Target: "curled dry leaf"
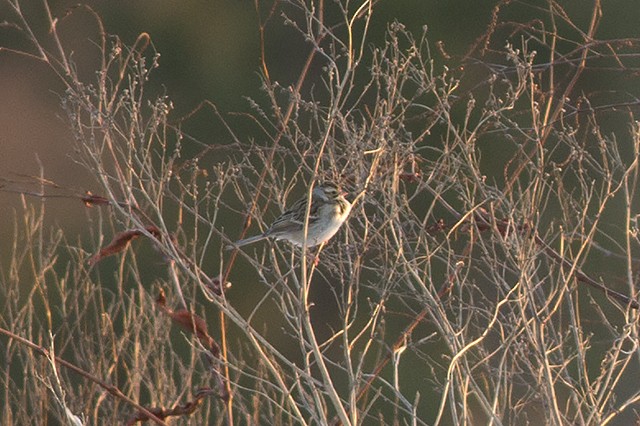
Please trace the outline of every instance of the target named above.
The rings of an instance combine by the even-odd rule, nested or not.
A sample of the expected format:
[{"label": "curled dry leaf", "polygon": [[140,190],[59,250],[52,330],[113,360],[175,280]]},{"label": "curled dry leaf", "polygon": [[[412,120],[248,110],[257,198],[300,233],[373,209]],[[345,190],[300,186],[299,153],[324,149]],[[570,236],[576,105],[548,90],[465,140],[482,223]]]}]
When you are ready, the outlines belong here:
[{"label": "curled dry leaf", "polygon": [[421,178],[421,174],[418,172],[406,172],[404,173],[400,173],[399,175],[399,179],[405,182],[412,183],[414,183],[419,182]]},{"label": "curled dry leaf", "polygon": [[203,318],[185,309],[181,309],[175,311],[167,310],[168,315],[171,317],[175,324],[187,331],[194,333],[204,343],[208,343],[208,340],[212,338],[208,335],[206,323]]},{"label": "curled dry leaf", "polygon": [[104,197],[92,194],[90,191],[87,191],[85,195],[81,197],[82,202],[86,205],[85,206],[90,208],[97,205],[108,205],[110,204],[109,200]]},{"label": "curled dry leaf", "polygon": [[[139,230],[127,230],[116,235],[109,245],[103,248],[95,255],[88,260],[89,265],[93,265],[106,257],[116,254],[125,250],[130,242],[141,235],[143,235],[143,232]],[[158,228],[154,226],[148,226],[144,229],[159,239],[161,238],[161,234]]]},{"label": "curled dry leaf", "polygon": [[166,305],[166,298],[163,290],[161,290],[156,298],[156,305],[171,318],[174,323],[183,329],[196,335],[202,344],[209,349],[214,357],[218,358],[220,354],[220,350],[219,347],[213,338],[208,334],[206,322],[202,317],[185,309],[173,310]]},{"label": "curled dry leaf", "polygon": [[208,349],[207,358],[209,362],[219,390],[218,394],[221,399],[226,400],[230,397],[225,381],[224,377],[219,370],[219,366],[221,359],[221,351],[219,346],[215,340],[208,334],[206,322],[202,317],[185,309],[173,310],[167,306],[164,291],[161,289],[156,299],[157,306],[171,318],[173,322],[184,330],[195,334],[204,347]]},{"label": "curled dry leaf", "polygon": [[161,288],[155,301],[158,306],[163,310],[168,309],[167,307],[166,309],[166,297],[164,292]]},{"label": "curled dry leaf", "polygon": [[222,281],[222,277],[220,276],[210,278],[205,276],[203,280],[205,287],[214,294],[219,296],[222,295],[222,292],[230,288],[232,284],[228,281],[225,282],[223,286]]},{"label": "curled dry leaf", "polygon": [[[147,409],[157,417],[163,420],[169,417],[185,416],[189,416],[194,413],[201,403],[204,398],[213,393],[212,389],[206,388],[202,388],[197,391],[194,397],[194,399],[183,404],[177,405],[171,408],[157,407]],[[144,422],[149,420],[149,417],[139,411],[132,418],[127,421],[126,425],[132,425],[139,422]]]}]

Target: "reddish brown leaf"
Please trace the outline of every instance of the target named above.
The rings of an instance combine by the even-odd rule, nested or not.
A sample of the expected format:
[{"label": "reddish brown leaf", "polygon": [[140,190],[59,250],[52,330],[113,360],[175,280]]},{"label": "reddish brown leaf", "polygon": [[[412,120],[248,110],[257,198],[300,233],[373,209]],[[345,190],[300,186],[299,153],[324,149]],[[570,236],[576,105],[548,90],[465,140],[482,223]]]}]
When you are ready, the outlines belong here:
[{"label": "reddish brown leaf", "polygon": [[159,306],[159,307],[164,308],[166,307],[166,297],[164,292],[161,288],[155,301]]},{"label": "reddish brown leaf", "polygon": [[419,181],[421,177],[420,173],[416,172],[415,173],[411,173],[407,172],[408,173],[400,173],[399,175],[399,179],[406,182],[411,183],[415,183]]},{"label": "reddish brown leaf", "polygon": [[109,200],[101,196],[93,195],[91,192],[87,191],[86,195],[84,195],[81,199],[85,205],[85,206],[90,208],[96,205],[108,205],[110,204]]},{"label": "reddish brown leaf", "polygon": [[[104,258],[124,251],[132,240],[142,235],[142,231],[136,230],[129,230],[117,234],[111,242],[110,244],[103,248],[95,255],[91,257],[88,262],[91,266]],[[158,228],[154,226],[147,226],[145,229],[155,237],[159,239],[161,238],[161,234]]]},{"label": "reddish brown leaf", "polygon": [[161,241],[161,237],[162,235],[160,231],[156,226],[151,225],[146,227],[145,226],[145,230],[151,234],[156,238]]},{"label": "reddish brown leaf", "polygon": [[141,235],[141,231],[135,230],[129,230],[117,234],[110,244],[100,250],[97,254],[90,258],[88,262],[92,265],[96,263],[104,258],[118,253],[122,251],[127,247],[131,240],[136,238]]},{"label": "reddish brown leaf", "polygon": [[205,287],[212,292],[217,295],[221,295],[223,291],[227,290],[231,287],[231,283],[227,281],[222,286],[221,281],[221,275],[213,278],[206,277],[203,279]]},{"label": "reddish brown leaf", "polygon": [[226,386],[225,378],[219,370],[221,351],[219,346],[215,340],[208,334],[206,322],[203,318],[185,309],[181,309],[174,311],[167,306],[164,291],[161,289],[156,299],[157,306],[171,318],[174,323],[183,329],[196,335],[201,344],[209,350],[207,358],[209,360],[211,369],[215,376],[219,391],[219,397],[224,400],[231,398]]},{"label": "reddish brown leaf", "polygon": [[175,323],[187,331],[195,333],[198,338],[208,343],[210,336],[208,335],[206,323],[203,318],[184,309],[174,311],[170,310],[167,312]]},{"label": "reddish brown leaf", "polygon": [[[172,408],[160,407],[156,407],[148,408],[148,411],[152,412],[155,416],[163,420],[170,417],[187,417],[194,413],[199,407],[203,399],[214,392],[207,388],[202,389],[198,390],[193,400],[192,400],[180,405],[176,405]],[[149,420],[149,417],[142,413],[138,412],[132,418],[127,421],[126,425],[132,425],[139,422],[145,422]]]}]

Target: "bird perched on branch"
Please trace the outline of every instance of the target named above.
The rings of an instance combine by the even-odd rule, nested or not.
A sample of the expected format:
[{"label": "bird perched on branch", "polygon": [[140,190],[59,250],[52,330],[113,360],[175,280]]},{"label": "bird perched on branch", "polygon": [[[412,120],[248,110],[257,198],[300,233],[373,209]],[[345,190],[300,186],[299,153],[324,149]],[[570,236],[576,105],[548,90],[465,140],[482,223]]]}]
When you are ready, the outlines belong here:
[{"label": "bird perched on branch", "polygon": [[[307,233],[307,248],[322,244],[332,238],[346,220],[350,212],[352,205],[334,183],[327,182],[314,188],[311,197],[311,207],[309,213]],[[302,246],[305,238],[304,231],[304,224],[308,198],[306,194],[274,221],[264,233],[237,241],[231,245],[227,246],[227,249],[236,248],[268,238],[274,238],[278,240],[286,240],[297,246]]]}]

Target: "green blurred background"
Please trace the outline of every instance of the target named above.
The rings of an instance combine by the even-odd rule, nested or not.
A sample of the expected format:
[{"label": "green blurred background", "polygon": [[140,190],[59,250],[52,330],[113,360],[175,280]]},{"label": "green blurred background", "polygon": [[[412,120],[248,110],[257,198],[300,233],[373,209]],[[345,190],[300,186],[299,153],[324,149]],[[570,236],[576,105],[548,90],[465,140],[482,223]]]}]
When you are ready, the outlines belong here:
[{"label": "green blurred background", "polygon": [[[118,35],[126,45],[131,45],[143,31],[150,35],[155,48],[160,54],[160,67],[154,71],[150,86],[168,95],[175,108],[171,117],[176,121],[207,100],[215,103],[222,113],[250,111],[248,98],[263,99],[260,89],[260,60],[258,22],[254,1],[245,0],[179,1],[137,0],[133,1],[91,1],[86,3],[102,17],[107,33]],[[46,177],[65,187],[80,191],[95,190],[92,176],[73,161],[73,142],[60,107],[60,96],[65,90],[46,67],[35,61],[4,52],[0,58],[0,148],[0,177],[21,181],[17,174],[38,175],[40,160]],[[454,57],[449,65],[453,67],[488,26],[496,1],[386,0],[376,6],[369,34],[370,44],[381,46],[387,25],[395,20],[404,24],[417,38],[426,25],[437,68],[445,64],[435,47],[436,42],[442,41],[448,53]],[[272,80],[286,87],[294,83],[309,50],[299,35],[276,15],[267,26],[266,48]],[[93,47],[86,41],[97,42],[95,20],[73,1],[61,1],[51,5],[54,16],[65,17],[57,25],[70,48],[75,48],[73,56],[77,63],[83,64],[87,81],[91,81],[97,65],[83,59],[96,57],[85,52]],[[634,1],[610,0],[603,3],[603,16],[598,33],[599,38],[639,37],[640,8]],[[618,98],[625,91],[624,99],[640,98],[640,82],[627,76],[588,71],[576,93],[615,90]],[[50,198],[47,203],[47,223],[57,223],[71,235],[87,233],[82,205]],[[206,144],[227,143],[230,139],[212,113],[199,113],[189,120],[184,131]],[[500,19],[526,22],[545,15],[546,1],[531,1],[502,7]],[[0,203],[4,220],[0,226],[0,250],[7,251],[12,230],[12,211],[20,206],[19,198],[15,193],[0,192]],[[484,174],[500,179],[506,153],[500,147],[496,150],[489,141],[482,141]],[[561,4],[581,29],[588,28],[591,8],[582,2],[569,1]],[[0,32],[0,41],[3,46],[25,46],[16,30],[6,26]],[[40,2],[25,2],[25,15],[45,28]],[[628,136],[628,122],[612,115],[605,130]],[[0,3],[0,16],[11,22],[15,18],[5,3]],[[235,128],[241,138],[243,129]],[[6,185],[18,190],[20,185]],[[266,7],[272,3],[258,3]]]},{"label": "green blurred background", "polygon": [[[125,44],[132,44],[140,33],[147,32],[160,55],[160,69],[155,71],[153,83],[165,91],[175,106],[173,117],[178,118],[191,111],[204,100],[210,100],[224,112],[248,111],[247,97],[260,98],[259,36],[254,2],[247,0],[179,1],[138,0],[134,1],[86,1],[103,19],[107,33],[118,34]],[[73,145],[59,105],[59,94],[64,90],[47,69],[31,60],[4,53],[0,58],[0,91],[3,101],[0,106],[0,175],[5,177],[15,173],[39,174],[37,155],[43,165],[46,176],[63,185],[83,190],[92,189],[86,172],[69,160]],[[443,40],[448,53],[454,56],[464,56],[470,44],[486,30],[496,1],[388,0],[377,4],[369,34],[371,43],[381,45],[386,26],[396,19],[418,36],[426,25],[431,45]],[[292,28],[281,25],[281,20],[275,17],[267,28],[266,47],[272,79],[286,86],[295,82],[308,49]],[[603,3],[604,18],[598,33],[600,38],[634,37],[639,35],[640,9],[633,0],[610,0]],[[94,21],[84,12],[76,10],[58,25],[63,35],[84,45],[75,55],[78,63],[87,38],[96,41]],[[214,120],[201,113],[189,123],[189,133],[204,142],[220,143],[221,132]],[[530,1],[527,7],[504,7],[501,17],[526,23],[534,7],[547,8],[545,1]],[[80,225],[73,218],[75,212],[62,202],[58,211],[54,200],[48,204],[56,221],[68,229]],[[563,6],[583,29],[587,28],[591,8],[580,2],[563,2]],[[20,45],[18,32],[6,26],[0,33],[2,45]],[[597,75],[590,80],[589,89],[620,87],[619,82],[609,78],[599,79]],[[61,1],[51,5],[54,16],[64,16],[77,2]],[[24,10],[35,22],[44,22],[39,2],[24,2],[34,10]],[[10,211],[16,204],[16,196],[0,193],[3,210]],[[11,22],[12,13],[5,4],[0,4],[0,16]],[[638,94],[637,79],[622,83],[633,94]],[[7,235],[7,227],[0,227],[0,235]]]}]

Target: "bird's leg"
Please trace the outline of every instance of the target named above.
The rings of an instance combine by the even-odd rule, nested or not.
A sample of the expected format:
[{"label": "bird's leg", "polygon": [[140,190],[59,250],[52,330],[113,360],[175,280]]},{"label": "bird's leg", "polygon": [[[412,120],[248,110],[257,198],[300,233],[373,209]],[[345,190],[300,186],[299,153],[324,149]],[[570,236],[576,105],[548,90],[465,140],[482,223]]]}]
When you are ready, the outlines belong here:
[{"label": "bird's leg", "polygon": [[316,267],[318,266],[320,259],[320,253],[325,244],[323,241],[318,247],[317,251],[313,252],[313,249],[307,251],[307,261],[311,263]]}]

